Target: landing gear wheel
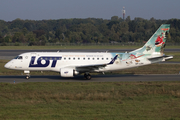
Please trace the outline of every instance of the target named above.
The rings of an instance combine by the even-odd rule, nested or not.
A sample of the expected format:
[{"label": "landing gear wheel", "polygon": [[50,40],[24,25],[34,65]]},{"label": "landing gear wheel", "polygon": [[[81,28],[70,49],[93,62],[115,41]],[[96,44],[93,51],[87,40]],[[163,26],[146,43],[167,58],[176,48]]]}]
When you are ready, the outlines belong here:
[{"label": "landing gear wheel", "polygon": [[27,81],[30,77],[30,71],[28,70],[24,70],[24,72],[26,75],[26,76]]},{"label": "landing gear wheel", "polygon": [[89,80],[91,79],[91,75],[89,75],[91,74],[87,75],[86,79]]},{"label": "landing gear wheel", "polygon": [[30,77],[28,74],[26,77],[27,81]]},{"label": "landing gear wheel", "polygon": [[88,80],[92,79],[91,78],[91,75],[89,74],[84,74],[84,78]]}]

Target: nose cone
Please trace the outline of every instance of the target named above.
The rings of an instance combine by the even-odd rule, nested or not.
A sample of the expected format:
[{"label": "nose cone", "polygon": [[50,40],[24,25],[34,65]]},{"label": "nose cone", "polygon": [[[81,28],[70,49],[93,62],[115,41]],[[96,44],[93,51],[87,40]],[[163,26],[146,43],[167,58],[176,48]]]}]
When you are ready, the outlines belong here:
[{"label": "nose cone", "polygon": [[10,68],[10,63],[9,62],[5,64],[4,67],[6,68]]}]

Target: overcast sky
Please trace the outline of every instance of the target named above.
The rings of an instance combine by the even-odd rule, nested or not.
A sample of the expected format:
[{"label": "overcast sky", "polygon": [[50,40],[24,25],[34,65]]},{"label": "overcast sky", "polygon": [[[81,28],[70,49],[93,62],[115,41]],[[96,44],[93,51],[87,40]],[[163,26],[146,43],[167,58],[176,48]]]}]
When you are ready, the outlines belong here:
[{"label": "overcast sky", "polygon": [[126,12],[126,17],[129,16],[133,19],[136,17],[140,17],[145,19],[149,19],[153,17],[156,19],[168,19],[175,18],[180,19],[180,0],[0,0],[0,19],[3,20],[7,21],[11,21],[17,18],[23,19],[23,20],[27,19],[34,20],[43,20],[56,19],[77,18],[96,18],[111,19],[112,16],[117,16],[122,17],[122,10],[124,5]]}]

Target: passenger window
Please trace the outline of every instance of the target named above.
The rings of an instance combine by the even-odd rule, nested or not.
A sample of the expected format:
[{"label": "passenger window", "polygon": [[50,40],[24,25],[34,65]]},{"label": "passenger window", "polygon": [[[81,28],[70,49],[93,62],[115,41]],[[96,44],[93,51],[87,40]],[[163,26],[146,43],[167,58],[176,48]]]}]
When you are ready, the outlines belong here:
[{"label": "passenger window", "polygon": [[99,58],[96,59],[99,60]]},{"label": "passenger window", "polygon": [[108,60],[108,58],[105,59]]},{"label": "passenger window", "polygon": [[63,59],[66,60],[66,58]]},{"label": "passenger window", "polygon": [[93,59],[94,61],[94,58]]},{"label": "passenger window", "polygon": [[75,58],[72,59],[75,60]]},{"label": "passenger window", "polygon": [[71,59],[70,57],[69,60]]},{"label": "passenger window", "polygon": [[80,58],[77,59],[80,60]]},{"label": "passenger window", "polygon": [[104,60],[104,58],[101,59]]},{"label": "passenger window", "polygon": [[90,60],[90,58],[87,59]]},{"label": "passenger window", "polygon": [[85,60],[85,58],[82,59]]}]

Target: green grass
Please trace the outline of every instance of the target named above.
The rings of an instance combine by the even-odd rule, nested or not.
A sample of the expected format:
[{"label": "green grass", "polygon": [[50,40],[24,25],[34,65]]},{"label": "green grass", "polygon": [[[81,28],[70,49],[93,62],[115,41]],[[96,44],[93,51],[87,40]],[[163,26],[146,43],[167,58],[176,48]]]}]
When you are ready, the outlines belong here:
[{"label": "green grass", "polygon": [[[120,119],[125,120],[130,119],[137,120],[142,119],[173,120],[180,119],[180,82],[176,82],[170,81],[172,82],[111,82],[105,83],[101,82],[91,83],[72,83],[67,82],[59,83],[24,83],[14,84],[4,83],[0,83],[0,119],[20,119],[24,120],[28,119],[53,120],[57,119],[66,120],[118,120]],[[115,74],[178,74],[180,70],[180,64],[154,64],[146,66],[119,71],[113,72]],[[0,60],[0,75],[19,75],[23,74],[23,71],[18,71],[6,69],[4,68],[4,64],[9,60]],[[88,46],[84,47],[81,48],[69,47],[63,49],[121,49],[117,46],[98,46],[98,48]],[[44,47],[40,46],[32,47],[28,46],[22,47],[11,46],[11,49],[57,49],[61,49],[54,46],[48,46]],[[31,75],[58,75],[58,73],[52,72],[31,72]],[[166,55],[174,55],[174,58],[170,61],[180,61],[180,53],[173,53],[167,52]],[[10,49],[8,46],[1,46],[0,49]],[[125,45],[123,49],[126,49]],[[130,49],[134,49],[133,47]]]},{"label": "green grass", "polygon": [[46,49],[58,49],[56,50],[63,49],[113,49],[128,48],[133,48],[131,49],[136,48],[140,47],[138,46],[118,46],[114,45],[112,46],[1,46],[0,49],[3,50],[7,50],[5,49],[10,50],[20,50],[18,49],[23,50],[29,50],[33,49],[31,50],[36,49],[36,50],[39,49],[41,50]]},{"label": "green grass", "polygon": [[[111,45],[106,45],[104,46],[0,46],[0,50],[34,50],[34,49],[36,50],[41,49],[39,50],[48,49],[54,49],[58,50],[63,49],[136,49],[141,47],[143,46],[127,46]],[[180,48],[180,46],[166,46],[166,48],[171,49]]]},{"label": "green grass", "polygon": [[117,120],[121,119],[124,120],[130,119],[137,120],[142,119],[173,120],[180,119],[180,82],[111,82],[105,83],[101,82],[91,83],[72,83],[66,82],[60,83],[22,83],[16,84],[0,83],[0,119],[20,119],[24,120],[28,119],[49,120],[55,119],[68,120]]}]

